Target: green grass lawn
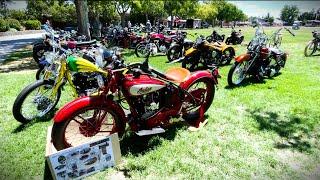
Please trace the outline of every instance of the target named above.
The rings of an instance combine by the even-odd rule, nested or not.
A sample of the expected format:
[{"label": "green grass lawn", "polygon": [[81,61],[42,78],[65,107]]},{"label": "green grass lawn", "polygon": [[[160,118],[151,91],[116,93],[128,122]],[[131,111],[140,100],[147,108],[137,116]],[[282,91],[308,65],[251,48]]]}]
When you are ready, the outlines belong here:
[{"label": "green grass lawn", "polygon": [[[263,83],[249,83],[242,87],[231,89],[227,87],[227,76],[230,66],[220,68],[221,78],[213,103],[207,113],[208,123],[202,130],[195,132],[189,132],[186,126],[178,124],[169,129],[164,134],[145,137],[128,136],[121,142],[122,158],[122,163],[119,167],[101,172],[88,179],[105,179],[120,174],[124,174],[126,178],[139,179],[169,179],[236,178],[246,179],[253,178],[265,179],[270,178],[302,179],[311,178],[320,179],[320,146],[319,142],[320,130],[319,122],[320,118],[320,56],[305,58],[303,54],[304,48],[308,41],[312,39],[311,28],[302,28],[296,32],[296,38],[284,32],[282,48],[289,53],[288,61],[280,76],[265,80]],[[24,87],[35,80],[35,71],[21,71],[23,72],[0,73],[0,156],[0,179],[29,179],[43,176],[45,146],[47,127],[52,125],[52,121],[36,121],[25,127],[13,119],[11,109],[15,98]],[[172,65],[166,64],[166,56],[157,56],[150,59],[152,66],[164,71],[171,66],[179,66],[179,64]],[[254,28],[242,28],[246,43],[251,39],[254,33]],[[72,99],[66,87],[58,107]],[[202,29],[189,31],[209,36],[212,30]],[[142,61],[131,53],[127,53],[127,61]],[[237,55],[245,52],[246,46],[236,46]],[[229,36],[231,29],[221,29],[223,33]],[[270,34],[276,28],[266,28],[266,32]]]}]

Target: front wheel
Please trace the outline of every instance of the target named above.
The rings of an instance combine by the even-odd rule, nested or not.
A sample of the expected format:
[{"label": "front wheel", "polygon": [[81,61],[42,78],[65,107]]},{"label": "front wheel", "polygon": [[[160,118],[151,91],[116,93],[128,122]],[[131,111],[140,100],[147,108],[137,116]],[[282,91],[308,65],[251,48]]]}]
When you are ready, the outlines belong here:
[{"label": "front wheel", "polygon": [[192,83],[186,90],[188,92],[185,97],[185,99],[183,103],[183,118],[188,121],[188,120],[192,120],[199,117],[199,112],[201,105],[204,109],[204,113],[208,110],[211,105],[214,98],[215,91],[214,82],[212,79],[206,78],[200,78]]},{"label": "front wheel", "polygon": [[239,86],[244,79],[246,75],[245,74],[246,63],[248,62],[244,61],[246,62],[235,62],[231,67],[228,74],[228,82],[229,86]]},{"label": "front wheel", "polygon": [[170,62],[179,58],[182,57],[182,49],[180,45],[175,45],[171,47],[170,47],[167,52],[167,58],[169,62]]},{"label": "front wheel", "polygon": [[235,52],[233,48],[229,47],[230,48],[226,48],[222,53],[221,65],[226,65],[230,64],[231,60],[234,58],[235,54]]},{"label": "front wheel", "polygon": [[148,44],[143,43],[139,43],[136,47],[135,49],[135,53],[137,57],[144,57],[144,58],[148,56],[150,53],[149,49],[148,48]]},{"label": "front wheel", "polygon": [[60,150],[79,145],[104,137],[114,133],[118,133],[120,137],[123,135],[125,127],[124,119],[120,119],[121,116],[111,109],[106,107],[98,106],[89,106],[76,112],[64,121],[58,123],[54,123],[51,136],[54,145],[57,150]]},{"label": "front wheel", "polygon": [[39,80],[32,84],[31,84],[21,91],[21,92],[17,97],[14,103],[12,111],[14,118],[18,121],[25,124],[37,118],[42,118],[46,116],[50,112],[54,109],[58,102],[61,94],[60,87],[56,93],[53,93],[53,88],[54,86],[52,81]]},{"label": "front wheel", "polygon": [[312,56],[315,52],[317,48],[317,46],[315,42],[314,41],[310,41],[306,47],[305,46],[304,55],[307,57]]}]

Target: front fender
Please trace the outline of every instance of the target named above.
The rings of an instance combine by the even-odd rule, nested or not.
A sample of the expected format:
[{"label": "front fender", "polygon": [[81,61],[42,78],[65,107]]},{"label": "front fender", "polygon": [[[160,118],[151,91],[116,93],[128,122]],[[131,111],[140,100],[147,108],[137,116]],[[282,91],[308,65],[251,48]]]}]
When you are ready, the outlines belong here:
[{"label": "front fender", "polygon": [[76,112],[87,107],[92,106],[105,106],[114,111],[121,116],[120,119],[126,119],[123,111],[121,107],[117,104],[111,100],[106,98],[103,96],[85,96],[76,99],[70,102],[65,105],[58,111],[54,117],[54,122],[57,123],[65,121],[69,119]]},{"label": "front fender", "polygon": [[215,83],[216,85],[216,81],[211,73],[207,70],[202,70],[204,71],[197,71],[187,78],[184,82],[180,83],[180,85],[179,86],[184,89],[186,89],[195,81],[201,78],[207,78],[212,79]]}]

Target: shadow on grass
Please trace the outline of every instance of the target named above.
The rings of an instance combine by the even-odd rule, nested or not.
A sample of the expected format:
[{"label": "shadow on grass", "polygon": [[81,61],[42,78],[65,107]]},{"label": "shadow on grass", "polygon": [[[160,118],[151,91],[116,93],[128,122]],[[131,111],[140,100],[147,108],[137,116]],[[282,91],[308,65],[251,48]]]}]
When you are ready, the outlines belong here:
[{"label": "shadow on grass", "polygon": [[18,60],[25,58],[32,57],[32,50],[26,49],[23,49],[16,51],[10,54],[6,59],[7,60],[5,60],[1,63],[4,64],[4,65],[9,63],[10,62]]},{"label": "shadow on grass", "polygon": [[308,151],[312,147],[312,143],[310,142],[310,138],[313,128],[314,130],[314,125],[308,122],[308,119],[303,119],[295,115],[289,115],[288,117],[284,117],[274,112],[265,112],[259,109],[253,111],[249,111],[250,115],[259,123],[259,129],[262,130],[273,131],[277,133],[281,137],[283,141],[275,143],[275,147],[280,149],[285,148],[289,148],[296,149],[300,151]]},{"label": "shadow on grass", "polygon": [[27,49],[23,49],[12,53],[6,58],[6,60],[1,63],[0,64],[0,73],[5,72],[17,71],[26,70],[31,70],[38,69],[38,65],[37,64],[32,58],[32,50]]},{"label": "shadow on grass", "polygon": [[186,126],[184,122],[178,122],[171,125],[171,126],[167,128],[165,133],[154,135],[143,136],[139,136],[133,133],[131,133],[123,138],[120,142],[121,151],[122,155],[126,155],[131,154],[135,156],[142,155],[151,150],[154,149],[162,143],[162,138],[168,140],[174,140],[175,137],[178,130]]},{"label": "shadow on grass", "polygon": [[58,112],[58,108],[55,108],[55,109],[45,116],[41,118],[35,119],[31,121],[30,122],[25,124],[21,124],[12,131],[12,133],[16,134],[21,132],[25,130],[29,127],[30,127],[35,124],[37,123],[46,122],[50,121],[53,117],[56,112],[57,110]]},{"label": "shadow on grass", "polygon": [[252,76],[248,77],[250,78],[245,78],[241,83],[240,85],[236,86],[231,86],[229,85],[225,86],[225,89],[232,89],[240,87],[244,87],[254,84],[264,84],[266,83],[265,78],[261,80],[259,80],[256,78]]}]

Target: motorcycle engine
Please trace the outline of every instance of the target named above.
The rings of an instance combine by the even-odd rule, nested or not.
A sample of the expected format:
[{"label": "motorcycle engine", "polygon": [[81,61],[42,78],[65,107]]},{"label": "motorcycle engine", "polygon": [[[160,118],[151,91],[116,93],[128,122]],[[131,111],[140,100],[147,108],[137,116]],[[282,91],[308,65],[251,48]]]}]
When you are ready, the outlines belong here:
[{"label": "motorcycle engine", "polygon": [[133,97],[133,103],[136,110],[143,121],[144,121],[151,117],[163,108],[166,107],[170,108],[174,103],[173,97],[172,97],[175,93],[175,89],[169,86],[167,87],[155,92],[139,96]]},{"label": "motorcycle engine", "polygon": [[105,78],[98,73],[84,73],[80,72],[82,73],[75,73],[73,76],[73,83],[77,92],[80,96],[84,95],[88,95],[94,92],[96,92],[99,87],[103,87],[104,83],[106,82],[106,78]]}]

